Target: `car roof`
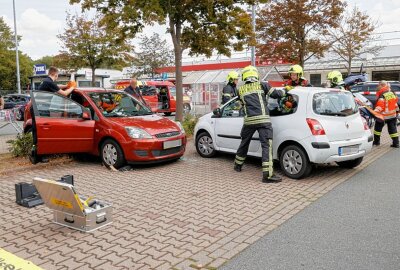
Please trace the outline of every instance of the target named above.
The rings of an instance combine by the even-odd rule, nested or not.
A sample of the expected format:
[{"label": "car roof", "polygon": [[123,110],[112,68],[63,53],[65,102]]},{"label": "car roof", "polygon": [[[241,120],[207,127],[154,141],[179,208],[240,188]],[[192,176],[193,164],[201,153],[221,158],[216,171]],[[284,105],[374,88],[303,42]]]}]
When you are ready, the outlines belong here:
[{"label": "car roof", "polygon": [[347,92],[351,93],[348,91],[335,88],[331,88],[315,87],[295,87],[295,88],[289,91],[289,93],[293,94],[302,95],[308,95],[310,92],[315,93],[334,92],[338,92],[340,91]]},{"label": "car roof", "polygon": [[76,89],[75,90],[75,91],[82,92],[123,92],[122,90],[112,89],[107,88],[91,87],[80,87]]},{"label": "car roof", "polygon": [[14,93],[10,94],[7,94],[3,96],[18,96],[29,97],[29,94],[23,94]]}]

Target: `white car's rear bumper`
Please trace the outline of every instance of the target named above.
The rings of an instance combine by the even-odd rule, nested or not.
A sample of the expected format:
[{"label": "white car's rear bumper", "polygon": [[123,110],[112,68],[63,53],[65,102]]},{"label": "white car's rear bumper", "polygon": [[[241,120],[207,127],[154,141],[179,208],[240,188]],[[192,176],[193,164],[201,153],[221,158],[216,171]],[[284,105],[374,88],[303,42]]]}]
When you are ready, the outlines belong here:
[{"label": "white car's rear bumper", "polygon": [[[364,136],[360,138],[340,141],[329,142],[326,136],[311,136],[305,139],[300,143],[306,148],[309,158],[312,163],[324,163],[337,162],[356,159],[357,158],[362,157],[372,150],[372,142],[373,138],[370,132],[366,132]],[[358,152],[345,155],[339,155],[339,147],[354,146],[357,145],[359,146]]]}]

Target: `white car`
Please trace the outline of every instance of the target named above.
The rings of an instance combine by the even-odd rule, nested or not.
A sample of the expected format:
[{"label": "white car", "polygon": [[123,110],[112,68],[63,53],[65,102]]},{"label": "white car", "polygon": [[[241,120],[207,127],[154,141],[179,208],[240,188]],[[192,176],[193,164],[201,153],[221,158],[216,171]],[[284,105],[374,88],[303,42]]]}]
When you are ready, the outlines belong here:
[{"label": "white car", "polygon": [[[268,102],[273,130],[273,158],[279,160],[282,170],[288,177],[296,179],[308,176],[312,169],[312,164],[316,164],[336,162],[339,166],[347,168],[354,168],[362,162],[363,158],[372,148],[373,137],[365,120],[360,116],[358,108],[351,93],[345,90],[311,87],[299,87],[289,91],[297,102],[297,107],[288,113],[281,112],[277,100],[269,98]],[[243,111],[238,99],[234,98],[211,113],[205,115],[200,118],[195,128],[195,143],[197,151],[202,157],[213,157],[217,151],[232,153],[236,153],[241,140],[240,134],[243,123]],[[250,144],[248,156],[261,157],[261,146],[256,132]]]}]

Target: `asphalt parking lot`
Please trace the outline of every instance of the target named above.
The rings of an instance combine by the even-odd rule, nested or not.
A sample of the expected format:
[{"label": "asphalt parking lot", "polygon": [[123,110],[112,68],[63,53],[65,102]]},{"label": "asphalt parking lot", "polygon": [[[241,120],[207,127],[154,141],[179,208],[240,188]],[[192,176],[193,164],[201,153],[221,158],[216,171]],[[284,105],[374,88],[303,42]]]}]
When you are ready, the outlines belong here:
[{"label": "asphalt parking lot", "polygon": [[[75,162],[43,169],[12,173],[0,176],[0,216],[0,247],[45,269],[216,269],[253,243],[282,224],[322,196],[357,173],[390,150],[388,136],[384,135],[382,146],[375,148],[364,160],[360,167],[353,170],[344,170],[334,165],[328,166],[320,166],[309,178],[298,181],[286,178],[281,183],[265,184],[260,182],[261,172],[260,162],[255,159],[246,164],[242,173],[233,172],[233,155],[219,155],[212,159],[204,159],[198,156],[191,140],[184,158],[176,162],[159,165],[137,167],[133,171],[123,172],[110,171],[101,166],[99,162]],[[114,223],[93,233],[82,233],[51,223],[52,212],[44,206],[29,209],[18,206],[15,202],[14,184],[22,181],[31,182],[34,177],[57,179],[67,173],[75,176],[75,184],[80,194],[99,198],[113,203],[114,211]]]}]

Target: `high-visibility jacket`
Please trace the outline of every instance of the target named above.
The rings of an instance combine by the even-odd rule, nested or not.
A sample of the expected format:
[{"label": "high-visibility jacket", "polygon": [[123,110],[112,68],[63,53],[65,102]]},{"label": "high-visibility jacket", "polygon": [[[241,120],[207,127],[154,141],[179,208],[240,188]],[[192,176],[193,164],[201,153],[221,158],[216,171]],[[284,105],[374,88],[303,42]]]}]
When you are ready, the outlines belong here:
[{"label": "high-visibility jacket", "polygon": [[394,92],[390,91],[388,87],[384,87],[379,91],[377,92],[377,96],[378,98],[376,103],[375,110],[376,111],[382,114],[385,120],[395,118],[398,111],[399,110],[397,102],[398,102],[398,98]]},{"label": "high-visibility jacket", "polygon": [[245,115],[244,120],[244,125],[263,125],[271,122],[270,121],[269,112],[267,106],[267,96],[277,99],[285,96],[285,91],[271,88],[269,84],[265,82],[249,82],[244,85],[240,87],[238,91],[240,99],[244,106],[244,111]]},{"label": "high-visibility jacket", "polygon": [[222,104],[224,104],[234,97],[238,96],[237,95],[237,89],[235,84],[233,83],[229,83],[223,88],[222,95]]}]

